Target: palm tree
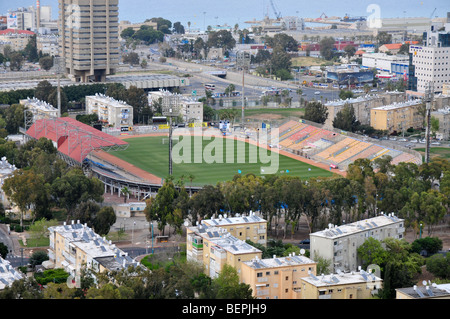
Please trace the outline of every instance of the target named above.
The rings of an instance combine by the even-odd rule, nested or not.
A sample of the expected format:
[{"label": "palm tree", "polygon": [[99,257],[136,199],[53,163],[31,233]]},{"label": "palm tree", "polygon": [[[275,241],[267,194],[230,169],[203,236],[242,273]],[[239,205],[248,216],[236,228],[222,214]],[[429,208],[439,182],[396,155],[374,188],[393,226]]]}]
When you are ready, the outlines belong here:
[{"label": "palm tree", "polygon": [[126,203],[127,199],[131,193],[132,192],[128,189],[129,188],[125,186],[125,188],[124,186],[121,190],[121,193],[125,196],[124,199],[124,203]]},{"label": "palm tree", "polygon": [[187,174],[186,178],[188,178],[190,182],[190,198],[192,195],[192,182],[195,178],[196,177],[192,174],[190,173],[188,174]]}]

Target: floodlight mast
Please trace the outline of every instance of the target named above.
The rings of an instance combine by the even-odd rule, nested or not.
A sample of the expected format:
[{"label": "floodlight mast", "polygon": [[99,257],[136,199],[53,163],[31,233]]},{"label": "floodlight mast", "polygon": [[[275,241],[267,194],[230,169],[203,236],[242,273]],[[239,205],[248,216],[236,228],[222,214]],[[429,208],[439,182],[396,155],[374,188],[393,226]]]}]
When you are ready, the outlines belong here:
[{"label": "floodlight mast", "polygon": [[176,94],[173,94],[167,91],[162,93],[164,94],[163,98],[163,115],[169,118],[169,176],[173,176],[173,171],[172,148],[173,144],[172,139],[173,132],[172,129],[172,117],[179,117],[180,105],[180,95]]},{"label": "floodlight mast", "polygon": [[239,51],[237,55],[237,65],[242,68],[242,117],[241,122],[242,120],[242,130],[244,129],[245,105],[245,80],[244,82],[245,70],[250,67],[251,58],[249,52]]},{"label": "floodlight mast", "polygon": [[425,94],[426,110],[426,138],[426,147],[425,162],[428,163],[430,162],[430,145],[431,133],[430,135],[431,129],[431,104],[433,99],[434,91],[433,82],[430,82],[427,89]]}]

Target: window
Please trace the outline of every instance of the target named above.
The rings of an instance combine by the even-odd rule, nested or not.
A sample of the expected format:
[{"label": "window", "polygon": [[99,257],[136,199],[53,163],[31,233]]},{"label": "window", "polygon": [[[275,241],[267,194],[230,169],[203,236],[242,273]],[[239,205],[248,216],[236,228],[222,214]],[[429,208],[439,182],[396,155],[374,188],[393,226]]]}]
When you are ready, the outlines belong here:
[{"label": "window", "polygon": [[285,278],[286,281],[290,279],[289,278],[287,275]]},{"label": "window", "polygon": [[258,272],[260,273],[257,273],[257,277],[259,278],[262,277],[262,272]]},{"label": "window", "polygon": [[266,274],[266,276],[270,276],[270,271],[267,271]]}]

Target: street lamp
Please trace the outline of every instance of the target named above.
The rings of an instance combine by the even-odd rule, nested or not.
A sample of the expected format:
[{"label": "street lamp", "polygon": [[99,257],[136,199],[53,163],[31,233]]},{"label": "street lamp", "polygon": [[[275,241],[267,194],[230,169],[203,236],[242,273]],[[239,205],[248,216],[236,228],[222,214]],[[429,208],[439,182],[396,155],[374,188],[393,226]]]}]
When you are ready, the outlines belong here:
[{"label": "street lamp", "polygon": [[180,113],[181,95],[177,94],[172,94],[171,92],[167,91],[163,92],[162,105],[162,110],[163,116],[169,117],[169,176],[173,176],[172,148],[172,117],[178,117]]},{"label": "street lamp", "polygon": [[420,224],[420,235],[419,237],[421,240],[422,236],[422,228],[423,224],[421,222]]},{"label": "street lamp", "polygon": [[134,243],[134,228],[136,224],[136,222],[133,223],[132,234],[132,246]]},{"label": "street lamp", "polygon": [[238,68],[242,68],[242,131],[244,128],[244,123],[245,97],[245,83],[244,78],[246,69],[249,69],[251,60],[251,55],[247,52],[242,51],[238,51],[237,54],[236,59],[236,63]]}]

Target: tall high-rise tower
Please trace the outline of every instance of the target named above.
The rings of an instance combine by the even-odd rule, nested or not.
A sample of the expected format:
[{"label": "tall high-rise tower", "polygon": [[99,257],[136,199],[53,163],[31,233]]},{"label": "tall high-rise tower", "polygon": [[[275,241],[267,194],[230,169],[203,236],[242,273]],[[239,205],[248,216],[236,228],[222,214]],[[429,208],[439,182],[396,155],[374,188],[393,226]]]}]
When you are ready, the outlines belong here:
[{"label": "tall high-rise tower", "polygon": [[59,0],[59,18],[58,23],[60,34],[60,53],[67,72],[72,80],[76,82],[100,82],[105,81],[106,75],[113,74],[119,63],[118,16],[118,0]]}]

